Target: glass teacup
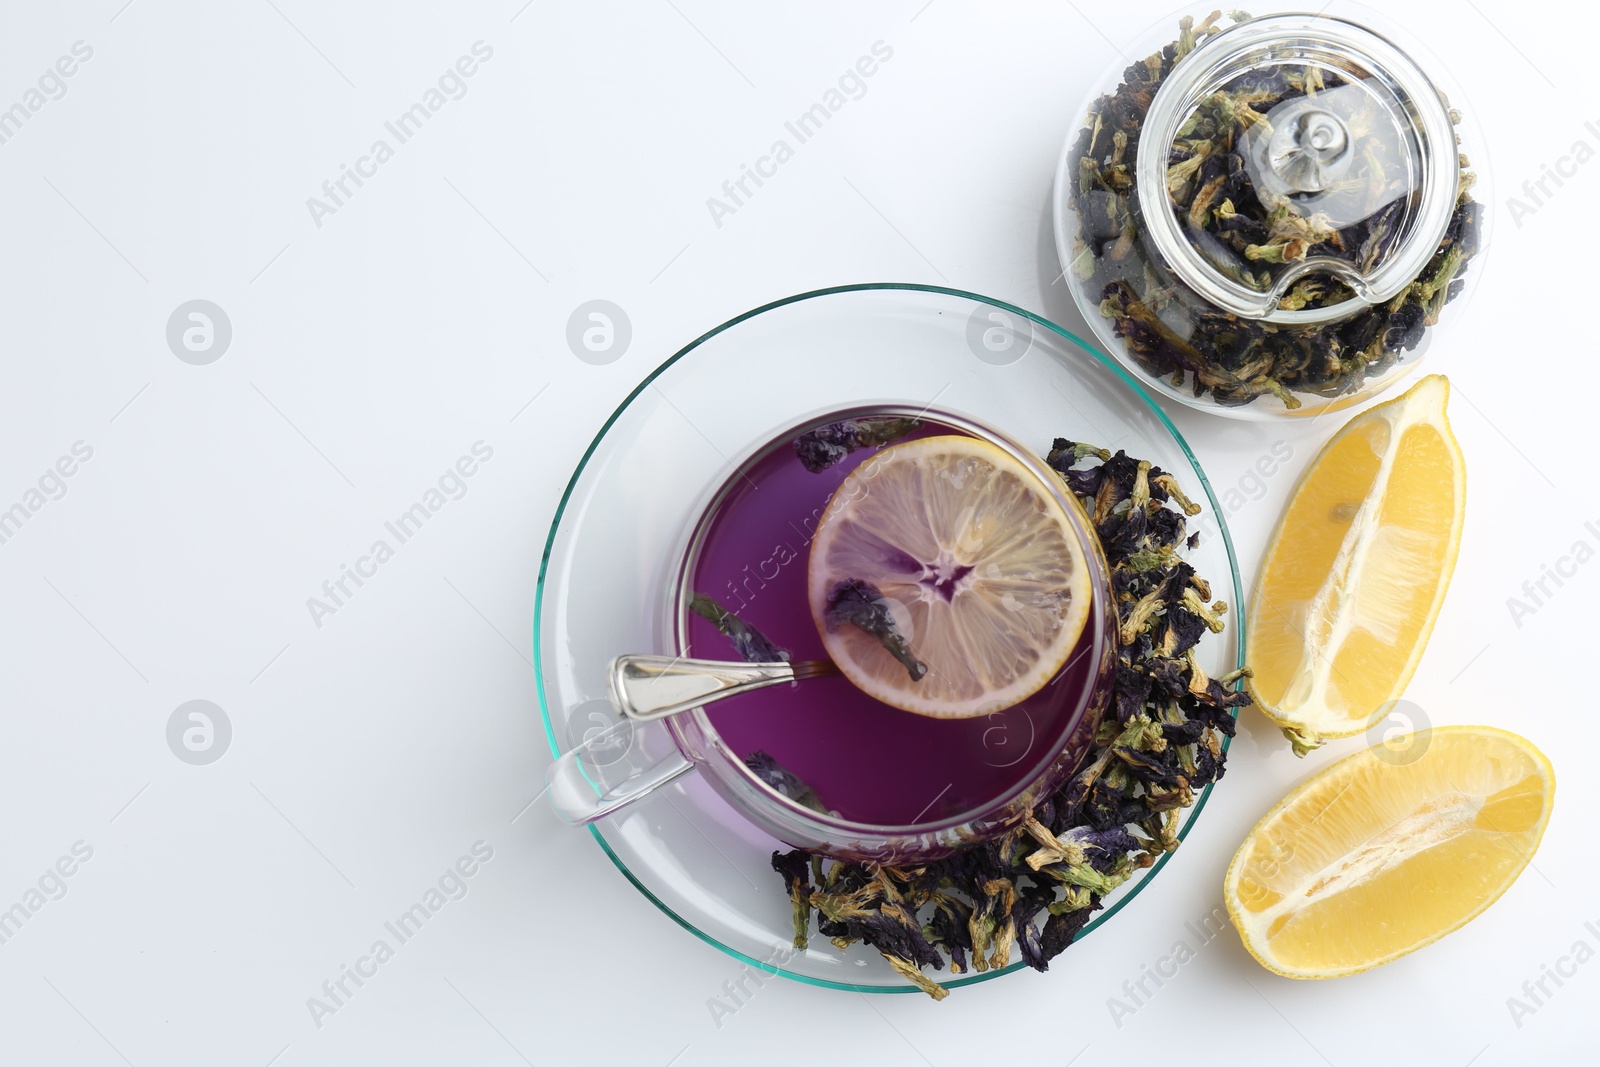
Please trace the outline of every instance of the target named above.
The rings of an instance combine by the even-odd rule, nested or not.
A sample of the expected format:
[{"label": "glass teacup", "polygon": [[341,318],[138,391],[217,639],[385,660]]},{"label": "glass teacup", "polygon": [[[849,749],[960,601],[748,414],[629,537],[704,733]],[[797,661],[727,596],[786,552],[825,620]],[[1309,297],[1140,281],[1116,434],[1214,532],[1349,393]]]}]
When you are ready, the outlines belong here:
[{"label": "glass teacup", "polygon": [[796,663],[823,657],[822,642],[807,605],[805,587],[810,542],[831,494],[875,449],[863,448],[822,472],[807,471],[795,456],[794,440],[812,429],[844,420],[912,419],[921,425],[905,437],[952,434],[974,437],[1004,450],[1060,505],[1091,573],[1088,621],[1065,663],[1043,688],[1016,704],[970,719],[934,719],[880,704],[838,675],[762,688],[674,715],[659,725],[635,724],[604,702],[592,700],[575,720],[584,732],[549,772],[551,802],[560,817],[578,826],[608,816],[694,769],[740,816],[785,843],[842,858],[900,864],[932,859],[1013,828],[1068,778],[1088,751],[1107,699],[1116,642],[1107,568],[1087,516],[1044,460],[999,430],[950,410],[880,404],[818,414],[782,429],[732,464],[733,470],[694,507],[660,583],[659,650],[612,648],[606,658],[647,650],[687,659],[734,660],[734,646],[689,607],[696,594],[710,597],[785,650]]}]

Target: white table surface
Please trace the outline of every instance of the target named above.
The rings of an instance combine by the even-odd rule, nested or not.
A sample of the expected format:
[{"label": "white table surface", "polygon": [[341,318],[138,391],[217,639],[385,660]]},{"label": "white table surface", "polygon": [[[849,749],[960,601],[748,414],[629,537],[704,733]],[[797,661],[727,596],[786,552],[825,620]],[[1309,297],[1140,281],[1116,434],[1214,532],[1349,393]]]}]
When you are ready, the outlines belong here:
[{"label": "white table surface", "polygon": [[[1595,1044],[1600,966],[1574,947],[1600,948],[1591,737],[1600,508],[1593,491],[1594,421],[1579,408],[1593,380],[1593,222],[1600,163],[1585,162],[1540,209],[1513,222],[1505,198],[1583,141],[1600,149],[1594,58],[1600,20],[1588,4],[1394,2],[1386,10],[1446,54],[1489,138],[1498,214],[1484,280],[1432,363],[1454,380],[1453,422],[1471,466],[1466,538],[1445,612],[1408,696],[1432,724],[1491,722],[1528,735],[1556,760],[1562,790],[1536,866],[1468,929],[1387,968],[1331,983],[1293,983],[1260,970],[1229,929],[1128,1016],[1110,1002],[1219,906],[1222,870],[1242,835],[1293,783],[1364,742],[1351,738],[1300,762],[1257,716],[1244,722],[1226,777],[1181,853],[1133,905],[1042,974],[1021,973],[932,1002],[767,982],[731,1016],[710,1007],[741,965],[684,933],[633,890],[589,838],[528,804],[548,763],[527,656],[538,557],[561,485],[606,414],[649,369],[703,329],[770,299],[825,285],[878,279],[944,283],[1009,299],[1085,333],[1062,283],[1046,224],[1049,178],[1082,96],[1114,53],[1166,12],[1166,3],[717,4],[709,0],[322,5],[300,0],[101,0],[65,5],[7,3],[0,15],[0,108],[19,101],[80,40],[90,55],[0,147],[0,508],[52,493],[0,547],[0,905],[31,913],[0,947],[0,1061],[9,1064],[774,1064],[866,1061],[924,1064],[1147,1062],[1517,1064]],[[1296,476],[1334,426],[1263,426],[1178,414],[1216,485],[1251,490],[1250,466],[1281,440],[1294,458],[1230,519],[1250,570]],[[479,440],[494,450],[467,487],[332,615],[313,621],[306,602]],[[314,1019],[307,1002],[382,935],[382,927],[479,841],[493,850],[454,900],[333,1014]],[[848,105],[733,214],[715,220],[706,203],[879,40],[893,53]],[[492,50],[452,100],[329,215],[306,205],[479,40]],[[603,367],[576,359],[564,337],[569,314],[589,299],[613,300],[632,322],[629,349]],[[168,748],[167,721],[191,699],[222,707],[233,732],[223,759],[191,766]],[[168,348],[168,317],[195,298],[223,308],[233,336],[221,359],[194,366]],[[1530,614],[1514,617],[1507,600],[1585,542],[1585,562]],[[1571,974],[1529,1013],[1507,1003],[1558,963]],[[76,447],[93,455],[58,482],[44,475]]]}]

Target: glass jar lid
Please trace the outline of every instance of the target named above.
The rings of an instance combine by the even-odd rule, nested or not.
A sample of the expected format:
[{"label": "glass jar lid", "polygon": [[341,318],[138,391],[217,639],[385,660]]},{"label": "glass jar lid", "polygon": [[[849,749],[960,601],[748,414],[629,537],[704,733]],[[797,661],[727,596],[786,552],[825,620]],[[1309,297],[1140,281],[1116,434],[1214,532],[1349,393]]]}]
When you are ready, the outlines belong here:
[{"label": "glass jar lid", "polygon": [[[1391,41],[1353,22],[1315,14],[1279,14],[1241,22],[1195,46],[1154,94],[1145,120],[1136,165],[1137,192],[1146,237],[1158,259],[1203,300],[1226,312],[1269,323],[1304,325],[1333,321],[1394,298],[1420,274],[1440,247],[1457,204],[1460,165],[1452,114],[1438,90],[1413,60]],[[1263,114],[1253,105],[1278,100]]]}]

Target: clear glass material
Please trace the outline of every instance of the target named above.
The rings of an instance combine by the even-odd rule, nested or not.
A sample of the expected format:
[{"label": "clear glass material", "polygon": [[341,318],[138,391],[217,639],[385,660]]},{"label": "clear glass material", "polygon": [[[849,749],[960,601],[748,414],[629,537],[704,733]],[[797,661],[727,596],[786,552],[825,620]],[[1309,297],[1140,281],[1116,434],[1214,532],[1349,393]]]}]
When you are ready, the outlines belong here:
[{"label": "clear glass material", "polygon": [[[660,717],[681,752],[729,804],[780,842],[846,860],[905,866],[931,861],[1015,828],[1077,769],[1090,748],[1108,698],[1116,645],[1109,571],[1088,516],[1043,459],[999,430],[946,409],[926,405],[836,409],[779,427],[751,454],[742,455],[702,506],[674,555],[682,561],[678,580],[663,590],[661,631],[672,636],[664,653],[642,655],[619,646],[609,668],[609,695],[619,711],[625,702],[634,709],[548,768],[552,807],[564,821],[581,826],[609,817],[676,779],[686,769],[670,755],[628,778],[630,765],[619,760],[600,765],[599,755],[615,746],[619,732]],[[1040,693],[1012,708],[963,722],[935,722],[892,709],[884,719],[850,703],[849,682],[835,676],[795,692],[777,708],[748,703],[731,713],[737,731],[760,726],[745,717],[771,715],[827,752],[816,772],[832,772],[834,784],[892,793],[909,821],[876,823],[807,807],[773,789],[746,765],[739,746],[720,733],[701,701],[812,675],[815,659],[789,664],[741,664],[691,658],[689,602],[697,591],[693,578],[711,533],[734,509],[758,508],[762,524],[805,548],[799,527],[828,483],[800,470],[792,445],[797,436],[830,423],[874,416],[921,421],[923,434],[955,432],[984,440],[1008,452],[1064,510],[1089,574],[1088,618],[1067,664]],[[795,624],[810,637],[810,610],[803,592],[792,600],[762,591],[742,621],[770,634],[772,623]],[[706,498],[700,470],[662,471],[657,493],[691,501]],[[773,464],[792,467],[812,493],[785,498],[779,485],[754,481]],[[768,539],[733,550],[751,580],[767,583],[748,567],[773,545]],[[686,709],[660,716],[640,711],[633,691],[658,704]],[[951,792],[968,767],[984,772],[984,784],[968,794],[969,781]],[[930,762],[945,766],[950,776],[943,790],[928,779]],[[839,724],[837,732],[817,735],[821,716]]]},{"label": "clear glass material", "polygon": [[[906,866],[939,858],[1020,825],[1039,802],[1062,785],[1086,756],[1109,694],[1108,682],[1116,651],[1108,569],[1088,517],[1041,457],[1046,448],[1033,452],[998,429],[953,412],[941,405],[877,405],[817,413],[796,423],[781,423],[760,442],[765,453],[787,448],[796,436],[829,422],[873,416],[917,418],[984,439],[1010,453],[1065,510],[1090,569],[1093,601],[1078,652],[1090,666],[1067,683],[1075,692],[1062,694],[1071,713],[1058,724],[1051,737],[1039,737],[1015,760],[1024,761],[1011,786],[964,811],[896,826],[873,825],[811,810],[764,785],[717,731],[703,708],[687,712],[666,721],[681,751],[691,758],[719,794],[764,830],[787,844],[850,860]],[[742,485],[750,457],[748,448],[691,531],[676,592],[668,591],[664,629],[674,635],[671,651],[689,654],[686,633],[695,557],[722,499]],[[747,506],[781,507],[758,492],[752,495]],[[782,610],[809,618],[808,604],[802,601]],[[903,731],[882,738],[885,745],[900,745]],[[689,486],[662,486],[666,493]],[[852,737],[839,737],[838,744],[852,744]]]},{"label": "clear glass material", "polygon": [[1130,51],[1161,62],[1114,65],[1084,105],[1085,126],[1068,138],[1057,174],[1054,200],[1057,248],[1081,310],[1113,354],[1165,395],[1188,405],[1244,418],[1318,414],[1375,396],[1415,366],[1434,339],[1447,305],[1482,271],[1469,269],[1484,237],[1486,191],[1472,188],[1487,167],[1467,165],[1458,140],[1474,151],[1481,142],[1466,115],[1452,110],[1437,62],[1411,43],[1397,46],[1380,15],[1337,1],[1317,13],[1278,14],[1207,24],[1205,8],[1191,13],[1196,31],[1181,32],[1178,12],[1151,29]]},{"label": "clear glass material", "polygon": [[[1128,451],[1175,473],[1205,510],[1190,524],[1202,537],[1188,558],[1236,605],[1243,599],[1232,547],[1209,483],[1171,422],[1122,369],[1059,327],[1010,305],[950,288],[884,284],[820,290],[759,308],[706,333],[657,368],[607,421],[576,470],[557,511],[541,566],[534,619],[534,653],[541,709],[553,757],[582,748],[584,768],[595,794],[681,758],[666,723],[620,723],[607,696],[607,667],[620,650],[663,653],[677,649],[673,618],[662,606],[676,600],[686,535],[739,459],[784,428],[828,409],[940,407],[997,428],[1032,454],[1041,456],[1058,436]],[[649,795],[589,828],[606,853],[645,896],[692,933],[753,966],[813,984],[871,992],[914,992],[873,950],[858,945],[842,954],[820,937],[803,953],[792,948],[792,907],[768,859],[781,844],[730,804],[702,774],[672,775]],[[1235,611],[1224,633],[1202,642],[1201,665],[1214,677],[1240,666],[1245,634]],[[1166,856],[1119,890],[1080,937],[1107,921],[1168,861]],[[1000,970],[952,979],[947,985],[970,985],[1022,967],[1017,961]],[[1183,817],[1185,834],[1209,796],[1209,785]]]}]

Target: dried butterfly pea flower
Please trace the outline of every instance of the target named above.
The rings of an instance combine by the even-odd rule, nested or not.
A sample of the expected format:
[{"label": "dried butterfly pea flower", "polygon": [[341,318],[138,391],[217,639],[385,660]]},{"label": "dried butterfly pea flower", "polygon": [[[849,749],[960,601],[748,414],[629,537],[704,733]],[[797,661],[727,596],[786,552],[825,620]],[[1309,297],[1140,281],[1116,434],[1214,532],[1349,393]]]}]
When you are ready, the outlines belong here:
[{"label": "dried butterfly pea flower", "polygon": [[945,960],[924,935],[921,924],[894,883],[896,879],[881,869],[858,867],[830,880],[827,887],[812,890],[810,901],[819,913],[818,931],[843,946],[860,939],[876,947],[894,969],[938,1000],[949,992],[922,973],[921,966],[942,966]]},{"label": "dried butterfly pea flower", "polygon": [[816,428],[796,438],[794,445],[797,457],[809,472],[818,473],[839,463],[850,453],[860,448],[878,447],[900,439],[921,426],[920,419],[905,417],[842,420]]},{"label": "dried butterfly pea flower", "polygon": [[933,893],[930,899],[932,911],[923,927],[924,935],[931,944],[948,955],[950,973],[961,974],[969,968],[968,955],[972,947],[970,925],[973,908],[959,897],[943,893]]},{"label": "dried butterfly pea flower", "polygon": [[792,772],[785,768],[773,757],[764,751],[757,750],[744,757],[743,762],[765,785],[789,800],[822,814],[829,814],[829,810],[822,802],[814,790]]},{"label": "dried butterfly pea flower", "polygon": [[1047,970],[1049,961],[1069,947],[1093,913],[1102,907],[1101,903],[1096,899],[1084,907],[1072,910],[1052,911],[1042,930],[1040,942],[1041,961],[1036,964],[1030,960],[1030,965],[1036,970]]},{"label": "dried butterfly pea flower", "polygon": [[807,948],[812,909],[810,901],[812,889],[807,853],[796,850],[786,853],[773,852],[771,861],[772,867],[785,879],[794,910],[794,926],[793,945],[802,951]]},{"label": "dried butterfly pea flower", "polygon": [[830,633],[845,625],[852,625],[875,637],[890,654],[905,667],[913,681],[918,681],[927,674],[928,667],[916,658],[890,609],[889,601],[875,585],[859,579],[845,579],[835,584],[828,594],[824,620]]},{"label": "dried butterfly pea flower", "polygon": [[713,599],[702,594],[696,594],[691,598],[690,609],[713,624],[722,634],[731,640],[739,657],[748,662],[768,662],[789,661],[791,653],[776,646],[761,633],[738,618]]},{"label": "dried butterfly pea flower", "polygon": [[1019,890],[1010,917],[1016,931],[1016,944],[1023,959],[1029,966],[1037,970],[1047,969],[1049,957],[1045,954],[1042,933],[1037,920],[1054,900],[1056,891],[1053,886],[1024,884]]}]

